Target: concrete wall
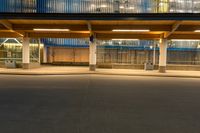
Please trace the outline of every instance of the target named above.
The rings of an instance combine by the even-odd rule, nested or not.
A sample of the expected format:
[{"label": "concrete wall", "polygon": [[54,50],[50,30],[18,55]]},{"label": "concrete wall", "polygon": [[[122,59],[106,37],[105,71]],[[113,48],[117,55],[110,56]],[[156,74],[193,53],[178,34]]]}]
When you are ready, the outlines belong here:
[{"label": "concrete wall", "polygon": [[88,64],[89,62],[89,49],[87,48],[72,48],[56,47],[50,47],[49,46],[47,54],[48,53],[47,59],[48,63],[59,64]]},{"label": "concrete wall", "polygon": [[[135,50],[107,49],[99,49],[98,47],[97,54],[97,67],[102,68],[126,69],[144,69],[144,63],[148,61],[154,62],[153,61],[153,50],[149,51],[150,50]],[[59,65],[88,65],[89,59],[89,49],[87,48],[75,48],[53,47],[49,47],[48,50],[48,63]],[[184,51],[168,51],[168,64],[167,69],[172,70],[200,70],[200,52]],[[156,52],[156,64],[155,69],[158,69],[159,53],[157,50]]]},{"label": "concrete wall", "polygon": [[[153,62],[153,50],[138,50],[120,49],[98,49],[97,56],[97,62],[100,64],[110,63],[115,64],[113,63],[122,64],[127,64],[142,65],[146,62],[148,61]],[[176,64],[193,65],[200,65],[200,52],[196,51],[168,51],[167,58],[167,63],[170,64]],[[156,51],[156,64],[160,63],[159,62],[159,51]]]},{"label": "concrete wall", "polygon": [[[148,61],[153,61],[153,51],[143,50],[128,50],[112,49],[98,49],[97,56],[97,62],[100,63],[110,63],[127,64],[143,64]],[[158,65],[159,54],[157,50],[156,52],[156,59]]]},{"label": "concrete wall", "polygon": [[187,65],[185,64],[192,65],[200,65],[200,52],[194,51],[168,51],[168,64],[180,64]]},{"label": "concrete wall", "polygon": [[[104,63],[106,64],[101,63],[96,65],[98,66],[96,67],[100,68],[113,69],[133,69],[144,70],[144,65],[140,65],[134,64],[136,65],[132,64],[134,65],[122,64],[110,64],[110,63],[108,64]],[[192,71],[200,71],[200,65],[172,65],[168,64],[167,66],[167,70],[177,70]],[[155,65],[154,68],[154,70],[158,70],[158,65]]]}]

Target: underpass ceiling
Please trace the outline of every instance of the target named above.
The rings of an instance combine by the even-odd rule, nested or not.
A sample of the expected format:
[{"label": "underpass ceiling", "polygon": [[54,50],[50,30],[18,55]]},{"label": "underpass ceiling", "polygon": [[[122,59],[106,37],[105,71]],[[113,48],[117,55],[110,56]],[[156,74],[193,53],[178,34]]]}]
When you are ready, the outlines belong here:
[{"label": "underpass ceiling", "polygon": [[[12,30],[8,29],[2,24],[0,26],[0,38],[9,37],[21,37],[20,34],[25,35],[25,34],[31,37],[36,38],[86,38],[90,36],[90,32],[88,28],[88,23],[90,23],[92,28],[92,32],[96,33],[96,37],[100,39],[124,38],[131,39],[158,39],[163,35],[161,34],[167,33],[172,31],[173,25],[178,21],[170,20],[151,20],[153,21],[147,20],[123,20],[115,21],[111,20],[107,21],[103,20],[89,20],[91,21],[83,20],[40,20],[20,19],[6,19],[7,22],[12,25]],[[200,39],[200,33],[193,32],[196,30],[200,30],[200,21],[181,21],[180,26],[167,38],[186,39]],[[37,32],[33,30],[34,28],[57,29],[70,29],[69,32]],[[113,32],[112,29],[133,29],[131,30],[138,29],[149,29],[151,32]]]}]

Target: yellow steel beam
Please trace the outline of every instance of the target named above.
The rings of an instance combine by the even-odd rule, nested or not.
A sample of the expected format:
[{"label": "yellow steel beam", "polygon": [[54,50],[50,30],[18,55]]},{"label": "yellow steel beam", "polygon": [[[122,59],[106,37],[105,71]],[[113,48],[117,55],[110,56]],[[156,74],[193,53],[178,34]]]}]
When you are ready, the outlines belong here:
[{"label": "yellow steel beam", "polygon": [[14,32],[20,36],[21,37],[23,37],[23,34],[20,33],[15,31],[14,29],[13,31],[13,25],[6,20],[0,20],[0,24],[1,24],[10,31],[13,32]]},{"label": "yellow steel beam", "polygon": [[166,33],[164,36],[164,38],[167,38],[171,35],[178,29],[182,22],[183,21],[176,21],[172,26],[172,30],[171,31]]}]

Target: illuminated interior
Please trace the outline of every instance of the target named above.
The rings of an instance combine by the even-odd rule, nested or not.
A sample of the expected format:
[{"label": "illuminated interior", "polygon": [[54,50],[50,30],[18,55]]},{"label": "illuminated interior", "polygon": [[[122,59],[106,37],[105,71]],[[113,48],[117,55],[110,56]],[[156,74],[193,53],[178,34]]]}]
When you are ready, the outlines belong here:
[{"label": "illuminated interior", "polygon": [[[3,65],[6,60],[14,60],[19,64],[23,63],[22,62],[22,44],[20,40],[18,39],[12,38],[8,38],[6,39],[0,39],[0,61]],[[39,45],[42,49],[43,45],[44,44],[40,44],[40,46],[35,39],[31,39],[30,48],[30,62],[34,63],[39,62],[40,62],[39,55],[40,57],[39,52]]]},{"label": "illuminated interior", "polygon": [[43,13],[163,13],[167,12],[172,13],[196,13],[200,12],[200,4],[199,0],[22,0],[24,1],[16,0],[1,0],[0,11],[1,12],[25,12],[38,13],[36,12]]}]

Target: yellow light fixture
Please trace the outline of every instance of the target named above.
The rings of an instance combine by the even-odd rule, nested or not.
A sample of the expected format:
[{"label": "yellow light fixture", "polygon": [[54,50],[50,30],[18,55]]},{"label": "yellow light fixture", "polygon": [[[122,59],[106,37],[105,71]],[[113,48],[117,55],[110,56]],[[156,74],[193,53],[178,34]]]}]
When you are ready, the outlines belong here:
[{"label": "yellow light fixture", "polygon": [[151,30],[145,29],[134,30],[126,29],[114,29],[111,31],[116,32],[149,32]]},{"label": "yellow light fixture", "polygon": [[112,41],[139,41],[139,39],[112,39]]},{"label": "yellow light fixture", "polygon": [[106,8],[108,6],[106,5],[101,5],[102,8]]},{"label": "yellow light fixture", "polygon": [[68,29],[32,29],[35,31],[50,31],[54,32],[63,31],[71,31]]},{"label": "yellow light fixture", "polygon": [[192,41],[195,42],[199,42],[200,40],[196,40],[188,39],[173,39],[170,41],[179,41],[183,42],[181,41],[192,42]]}]

